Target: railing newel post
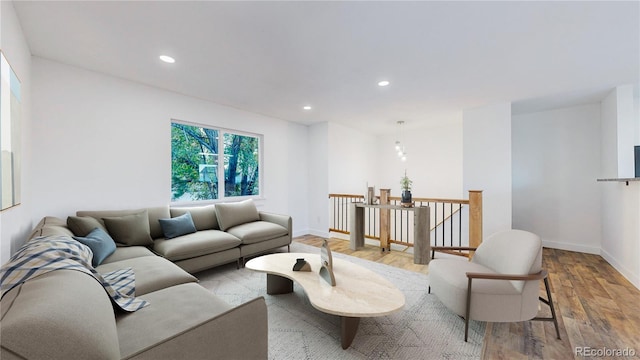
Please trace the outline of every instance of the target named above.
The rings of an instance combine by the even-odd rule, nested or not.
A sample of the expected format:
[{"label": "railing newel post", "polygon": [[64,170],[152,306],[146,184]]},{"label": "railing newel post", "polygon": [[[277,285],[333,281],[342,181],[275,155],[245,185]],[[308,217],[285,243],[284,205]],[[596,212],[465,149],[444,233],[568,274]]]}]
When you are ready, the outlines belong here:
[{"label": "railing newel post", "polygon": [[[389,243],[390,235],[390,209],[379,208],[380,220],[379,224],[380,246],[382,251],[386,251],[390,250],[390,241]],[[380,205],[389,205],[390,189],[380,189]]]},{"label": "railing newel post", "polygon": [[[482,194],[482,190],[469,190],[469,247],[477,247],[482,243],[483,233]],[[473,252],[470,252],[469,258],[473,257]]]}]

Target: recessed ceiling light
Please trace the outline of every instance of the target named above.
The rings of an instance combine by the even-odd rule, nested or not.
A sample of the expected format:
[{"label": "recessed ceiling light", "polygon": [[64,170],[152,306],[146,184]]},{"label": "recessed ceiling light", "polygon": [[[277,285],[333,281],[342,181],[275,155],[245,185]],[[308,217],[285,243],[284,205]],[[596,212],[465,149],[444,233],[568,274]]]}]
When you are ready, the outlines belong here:
[{"label": "recessed ceiling light", "polygon": [[163,55],[159,56],[160,60],[167,63],[175,63],[175,59],[172,57],[166,55]]},{"label": "recessed ceiling light", "polygon": [[310,110],[313,108],[311,106],[307,105],[302,108],[305,110]]},{"label": "recessed ceiling light", "polygon": [[383,80],[378,82],[378,86],[382,87],[387,86],[391,83],[390,82],[386,80]]}]

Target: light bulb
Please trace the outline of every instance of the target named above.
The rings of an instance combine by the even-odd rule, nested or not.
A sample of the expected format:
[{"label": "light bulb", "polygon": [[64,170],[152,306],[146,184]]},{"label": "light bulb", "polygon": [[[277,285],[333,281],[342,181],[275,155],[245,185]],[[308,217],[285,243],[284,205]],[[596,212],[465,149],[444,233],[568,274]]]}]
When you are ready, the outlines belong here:
[{"label": "light bulb", "polygon": [[175,59],[172,57],[165,55],[160,55],[159,57],[163,62],[170,63],[175,63]]},{"label": "light bulb", "polygon": [[406,154],[403,154],[401,158],[401,161],[404,162],[407,160]]},{"label": "light bulb", "polygon": [[397,153],[399,157],[403,156],[403,152],[402,151],[398,151],[398,153]]}]

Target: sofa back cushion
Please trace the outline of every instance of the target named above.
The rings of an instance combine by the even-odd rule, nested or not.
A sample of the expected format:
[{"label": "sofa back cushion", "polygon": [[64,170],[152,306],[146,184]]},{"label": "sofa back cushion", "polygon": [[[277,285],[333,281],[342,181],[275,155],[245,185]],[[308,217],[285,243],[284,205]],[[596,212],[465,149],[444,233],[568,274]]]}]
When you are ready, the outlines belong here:
[{"label": "sofa back cushion", "polygon": [[144,209],[124,210],[115,210],[93,211],[77,211],[76,216],[90,216],[97,219],[104,225],[102,218],[107,217],[119,217],[127,215],[136,214],[146,210],[148,214],[148,219],[151,238],[159,238],[163,237],[163,232],[158,220],[162,218],[167,218],[171,217],[169,210],[169,206],[162,206],[160,207],[152,207]]},{"label": "sofa back cushion", "polygon": [[249,200],[231,203],[224,203],[216,204],[215,209],[220,229],[224,231],[234,226],[260,220],[259,213],[252,199],[247,199]]},{"label": "sofa back cushion", "polygon": [[147,210],[140,212],[140,213],[115,217],[104,217],[102,218],[109,233],[116,242],[131,246],[136,245],[143,246],[152,245],[153,241],[150,235],[150,229]]},{"label": "sofa back cushion", "polygon": [[70,229],[66,225],[65,221],[62,219],[50,216],[47,216],[40,220],[40,221],[33,230],[30,235],[28,239],[30,240],[36,237],[41,236],[50,236],[61,235],[72,236],[74,235]]},{"label": "sofa back cushion", "polygon": [[95,229],[98,228],[104,231],[107,231],[105,227],[103,222],[98,221],[98,219],[88,216],[84,216],[80,217],[76,216],[69,216],[67,219],[67,226],[76,236],[85,237]]},{"label": "sofa back cushion", "polygon": [[22,358],[31,359],[121,359],[113,307],[109,297],[100,284],[89,275],[75,270],[56,270],[32,279],[12,289],[1,299],[2,319],[2,336],[0,340],[3,352],[12,353]]},{"label": "sofa back cushion", "polygon": [[183,207],[172,207],[170,210],[171,217],[176,217],[182,215],[186,213],[190,213],[195,226],[198,231],[207,230],[216,230],[220,229],[217,219],[215,205],[209,205],[205,206]]}]

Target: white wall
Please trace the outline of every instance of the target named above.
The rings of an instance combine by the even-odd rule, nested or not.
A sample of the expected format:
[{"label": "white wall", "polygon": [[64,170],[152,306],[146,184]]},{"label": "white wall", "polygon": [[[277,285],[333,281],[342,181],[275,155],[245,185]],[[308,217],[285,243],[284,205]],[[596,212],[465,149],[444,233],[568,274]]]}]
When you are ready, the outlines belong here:
[{"label": "white wall", "polygon": [[513,228],[530,231],[541,236],[544,246],[561,249],[600,254],[601,231],[600,184],[595,181],[600,175],[600,104],[587,105],[512,116],[513,191]]},{"label": "white wall", "polygon": [[601,101],[601,135],[600,139],[601,155],[601,169],[600,178],[618,178],[618,129],[617,121],[618,115],[616,90],[613,90],[606,98]]},{"label": "white wall", "polygon": [[512,228],[512,193],[511,136],[511,108],[510,103],[500,103],[463,111],[463,188],[465,193],[469,190],[483,190],[483,233],[484,237],[496,232]]},{"label": "white wall", "polygon": [[[294,228],[293,237],[309,234],[309,200],[306,195],[309,191],[309,168],[312,164],[309,163],[310,152],[309,127],[289,122],[286,125],[286,132],[278,138],[271,137],[272,142],[285,140],[287,157],[284,163],[277,164],[283,160],[275,160],[275,169],[278,171],[285,171],[287,175],[285,184],[287,193],[288,209],[285,213],[293,215]],[[273,201],[277,203],[280,199],[269,197],[269,202]]]},{"label": "white wall", "polygon": [[[413,129],[405,135],[403,140],[409,155],[406,163],[399,160],[394,150],[396,134],[376,136],[335,123],[325,123],[312,126],[310,130],[310,140],[312,144],[310,163],[310,197],[310,221],[314,234],[326,236],[329,224],[328,217],[329,213],[327,193],[365,194],[366,185],[374,186],[377,195],[382,188],[390,188],[392,196],[400,196],[399,181],[405,170],[413,181],[413,196],[418,197],[467,198],[462,191],[462,119],[458,122],[451,122],[443,126]],[[317,190],[326,187],[328,191],[324,193]]]},{"label": "white wall", "polygon": [[462,114],[459,122],[450,122],[441,126],[413,129],[404,134],[404,142],[407,153],[407,161],[403,162],[399,159],[394,149],[396,138],[395,134],[379,136],[377,142],[377,155],[378,161],[376,173],[376,188],[390,188],[392,196],[401,196],[400,180],[406,168],[408,177],[413,181],[412,195],[416,197],[466,199],[469,195],[463,192],[462,177],[462,154],[463,150],[462,137]]},{"label": "white wall", "polygon": [[[601,255],[613,266],[636,286],[640,289],[640,220],[640,182],[634,181],[627,185],[623,182],[599,182],[600,190],[602,214],[602,242]],[[602,149],[602,174],[598,177],[607,178],[617,177],[619,167],[624,165],[618,158],[619,151],[625,149],[618,146],[627,136],[636,137],[633,133],[620,133],[620,129],[628,129],[628,125],[618,123],[629,121],[628,117],[619,115],[627,111],[629,102],[638,103],[638,92],[629,92],[624,89],[616,88],[602,101],[601,118],[602,135],[601,139]],[[631,121],[640,121],[640,110],[634,105]],[[638,123],[632,125],[637,129]]]},{"label": "white wall", "polygon": [[22,162],[21,204],[12,208],[0,212],[0,263],[5,263],[9,258],[12,252],[23,240],[33,226],[30,215],[34,199],[30,194],[31,186],[29,180],[32,174],[30,141],[29,134],[31,130],[31,56],[30,51],[11,1],[0,1],[0,48],[21,82],[21,97],[22,101],[21,122],[22,142],[21,146]]},{"label": "white wall", "polygon": [[637,115],[640,114],[640,84],[636,84],[633,89],[634,109],[635,119],[632,118],[632,121],[635,125],[635,140],[634,145],[640,146],[640,116]]},{"label": "white wall", "polygon": [[309,128],[309,145],[310,143],[308,162],[308,192],[307,196],[309,207],[309,233],[315,235],[323,237],[328,237],[329,222],[329,201],[328,197],[329,191],[329,162],[328,158],[329,150],[329,124],[325,122],[312,125]]},{"label": "white wall", "polygon": [[[378,163],[376,155],[376,137],[337,123],[328,123],[328,171],[329,193],[364,194],[368,183],[370,187],[376,185],[376,179],[377,171],[376,164]],[[380,188],[376,186],[376,194]]]},{"label": "white wall", "polygon": [[31,214],[32,219],[36,220],[46,215],[65,217],[80,209],[115,209],[165,205],[170,202],[170,120],[175,119],[263,134],[264,138],[264,200],[258,202],[258,206],[263,210],[293,215],[294,233],[307,233],[306,196],[307,172],[305,161],[308,136],[305,126],[242,111],[35,57],[33,61],[33,128],[32,137],[34,170],[32,197],[38,201]]},{"label": "white wall", "polygon": [[618,157],[618,177],[623,178],[631,178],[635,176],[634,171],[634,149],[636,129],[640,120],[636,112],[634,101],[634,85],[620,85],[614,91],[616,92],[617,114],[617,137],[618,141],[617,145]]}]

